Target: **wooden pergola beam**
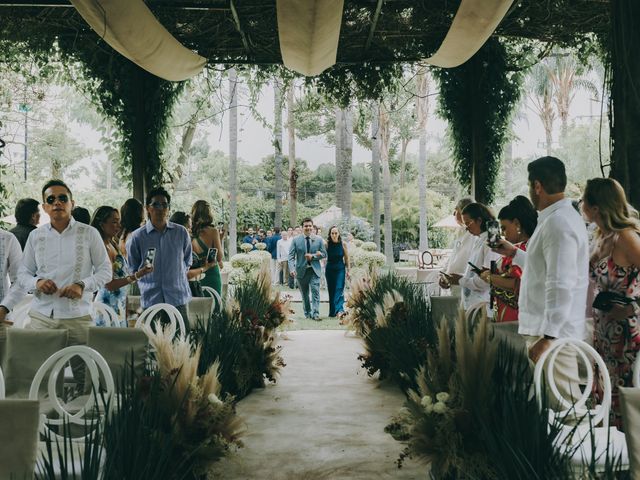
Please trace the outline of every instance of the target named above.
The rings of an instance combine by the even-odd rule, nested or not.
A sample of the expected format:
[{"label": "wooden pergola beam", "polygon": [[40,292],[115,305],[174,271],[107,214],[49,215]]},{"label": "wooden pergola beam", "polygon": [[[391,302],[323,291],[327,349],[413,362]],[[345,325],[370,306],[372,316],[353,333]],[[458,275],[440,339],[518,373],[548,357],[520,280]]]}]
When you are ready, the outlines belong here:
[{"label": "wooden pergola beam", "polygon": [[364,52],[368,51],[369,48],[372,42],[379,18],[384,0],[377,0],[376,9],[375,9],[371,25],[367,39],[364,48]]},{"label": "wooden pergola beam", "polygon": [[245,49],[248,55],[252,54],[249,46],[248,40],[246,35],[242,28],[239,16],[235,7],[234,0],[230,0],[229,4],[236,28],[240,35]]}]

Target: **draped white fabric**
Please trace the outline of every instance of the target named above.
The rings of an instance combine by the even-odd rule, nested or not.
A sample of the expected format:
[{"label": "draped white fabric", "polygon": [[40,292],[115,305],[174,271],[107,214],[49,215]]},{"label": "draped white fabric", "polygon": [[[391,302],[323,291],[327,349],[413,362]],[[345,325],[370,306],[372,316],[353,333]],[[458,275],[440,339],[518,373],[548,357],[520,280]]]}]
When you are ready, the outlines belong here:
[{"label": "draped white fabric", "polygon": [[307,76],[314,76],[319,74],[336,63],[337,51],[344,4],[344,0],[277,0],[277,15],[280,47],[284,65],[290,69]]},{"label": "draped white fabric", "polygon": [[458,10],[450,28],[438,51],[432,56],[424,60],[433,65],[446,68],[456,67],[464,63],[477,52],[492,34],[509,10],[513,0],[462,0]]},{"label": "draped white fabric", "polygon": [[186,48],[171,35],[158,21],[142,0],[70,0],[75,8],[96,33],[118,52],[144,69],[161,78],[172,81],[179,81],[187,79],[199,73],[204,67],[206,59]]}]

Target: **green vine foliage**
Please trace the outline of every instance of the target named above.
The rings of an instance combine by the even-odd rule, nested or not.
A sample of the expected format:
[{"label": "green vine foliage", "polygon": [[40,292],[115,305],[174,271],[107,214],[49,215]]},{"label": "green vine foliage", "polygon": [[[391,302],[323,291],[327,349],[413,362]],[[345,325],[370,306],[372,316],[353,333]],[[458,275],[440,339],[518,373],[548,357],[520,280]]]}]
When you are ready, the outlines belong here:
[{"label": "green vine foliage", "polygon": [[449,121],[455,164],[455,174],[463,186],[471,187],[472,178],[475,184],[475,195],[477,200],[487,204],[492,202],[504,144],[509,132],[512,113],[520,98],[523,79],[523,70],[516,64],[522,61],[521,52],[516,53],[503,41],[492,37],[472,58],[460,67],[449,69],[432,69],[440,88],[438,114]]}]

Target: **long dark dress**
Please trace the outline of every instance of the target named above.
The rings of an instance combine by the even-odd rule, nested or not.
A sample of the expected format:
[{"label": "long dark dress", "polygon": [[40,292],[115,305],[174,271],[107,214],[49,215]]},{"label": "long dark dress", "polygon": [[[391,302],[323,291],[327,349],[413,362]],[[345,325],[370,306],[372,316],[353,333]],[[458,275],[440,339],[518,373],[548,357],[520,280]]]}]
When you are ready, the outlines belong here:
[{"label": "long dark dress", "polygon": [[329,297],[329,317],[334,317],[344,311],[344,292],[346,271],[345,264],[344,251],[342,243],[335,243],[329,242],[327,249],[327,261],[325,274],[326,278]]}]

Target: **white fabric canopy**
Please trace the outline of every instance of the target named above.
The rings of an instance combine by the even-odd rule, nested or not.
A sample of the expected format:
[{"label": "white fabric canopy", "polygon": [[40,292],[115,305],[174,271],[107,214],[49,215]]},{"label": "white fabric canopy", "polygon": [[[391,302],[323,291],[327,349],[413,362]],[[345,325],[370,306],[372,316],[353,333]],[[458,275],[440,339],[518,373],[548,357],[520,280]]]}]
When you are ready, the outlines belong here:
[{"label": "white fabric canopy", "polygon": [[444,40],[436,53],[424,61],[433,65],[446,68],[456,67],[464,63],[478,51],[492,34],[504,17],[514,0],[462,0],[451,26]]},{"label": "white fabric canopy", "polygon": [[284,65],[290,69],[307,76],[314,76],[319,74],[336,63],[336,58],[343,11],[344,0],[277,0],[277,15],[280,47]]},{"label": "white fabric canopy", "polygon": [[70,0],[75,8],[96,33],[118,52],[147,71],[161,78],[171,81],[185,80],[199,73],[206,63],[206,59],[186,48],[171,35],[158,21],[142,0]]}]

